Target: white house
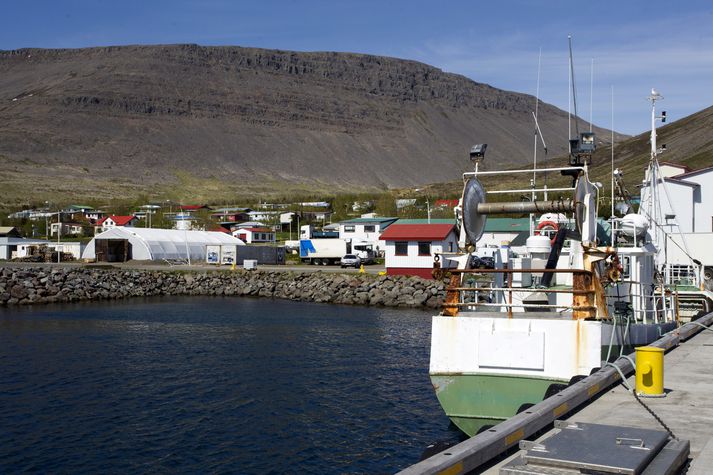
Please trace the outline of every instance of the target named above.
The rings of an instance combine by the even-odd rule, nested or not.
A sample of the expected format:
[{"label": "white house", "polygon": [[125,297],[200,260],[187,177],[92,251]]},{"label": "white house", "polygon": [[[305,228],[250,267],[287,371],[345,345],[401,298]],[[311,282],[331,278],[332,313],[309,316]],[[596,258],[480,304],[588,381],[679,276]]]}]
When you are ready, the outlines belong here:
[{"label": "white house", "polygon": [[274,243],[276,240],[276,236],[275,232],[267,228],[237,228],[232,233],[233,236],[247,243]]},{"label": "white house", "polygon": [[111,229],[115,227],[132,227],[138,218],[134,216],[121,216],[111,215],[104,218],[98,220],[95,225],[95,232],[98,231],[102,232]]},{"label": "white house", "polygon": [[[713,232],[713,179],[713,167],[690,171],[676,175],[667,176],[662,167],[661,173],[664,177],[658,183],[658,195],[666,222],[662,224],[670,232],[694,233]],[[648,186],[643,186],[641,192],[643,203],[649,193]],[[670,169],[671,165],[665,165]]]},{"label": "white house", "polygon": [[48,243],[43,240],[28,239],[22,238],[18,230],[14,227],[4,227],[0,226],[0,260],[6,260],[14,258],[24,257],[28,255],[28,251],[30,247]]},{"label": "white house", "polygon": [[414,275],[429,279],[432,278],[432,272],[435,254],[457,251],[457,237],[454,224],[391,224],[380,237],[385,243],[385,263],[387,275]]},{"label": "white house", "polygon": [[254,210],[247,213],[249,220],[254,221],[273,222],[277,222],[280,218],[283,213],[279,211]]},{"label": "white house", "polygon": [[383,232],[399,218],[392,217],[375,217],[373,218],[358,218],[340,222],[339,225],[339,238],[351,243],[353,248],[356,246],[371,246],[374,251],[378,253],[384,250],[385,242],[380,237]]},{"label": "white house", "polygon": [[83,235],[83,227],[81,223],[71,222],[54,222],[50,224],[50,235],[57,235],[58,229],[61,235]]}]

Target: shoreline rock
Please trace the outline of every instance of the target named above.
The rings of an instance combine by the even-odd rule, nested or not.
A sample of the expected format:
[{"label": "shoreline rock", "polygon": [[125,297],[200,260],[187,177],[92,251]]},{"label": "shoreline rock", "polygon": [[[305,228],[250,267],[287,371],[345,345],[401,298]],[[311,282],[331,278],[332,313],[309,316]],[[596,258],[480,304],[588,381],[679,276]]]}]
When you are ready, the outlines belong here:
[{"label": "shoreline rock", "polygon": [[446,282],[403,276],[376,276],[368,274],[298,273],[278,271],[170,271],[161,271],[83,268],[48,267],[0,267],[0,306],[31,305],[49,303],[120,299],[135,297],[184,295],[254,296],[312,302],[393,307],[441,308],[445,294]]}]

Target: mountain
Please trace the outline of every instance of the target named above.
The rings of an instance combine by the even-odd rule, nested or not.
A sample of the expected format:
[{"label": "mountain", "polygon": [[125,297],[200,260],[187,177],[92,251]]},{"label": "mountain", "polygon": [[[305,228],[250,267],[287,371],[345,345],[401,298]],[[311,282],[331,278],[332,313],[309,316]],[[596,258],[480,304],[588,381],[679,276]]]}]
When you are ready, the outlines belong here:
[{"label": "mountain", "polygon": [[[666,162],[682,165],[694,170],[713,166],[713,106],[671,123],[661,125],[657,129],[657,146],[666,145],[666,150],[658,155],[660,163]],[[624,182],[630,194],[637,195],[650,159],[650,131],[619,141],[615,136],[614,166],[623,172]],[[589,174],[592,180],[603,184],[600,207],[604,215],[609,208],[611,188],[611,147],[609,143],[600,143],[593,156]],[[420,188],[418,194],[425,194],[431,196],[454,196],[462,191],[462,180],[453,180],[447,182],[431,184]],[[487,190],[514,188],[522,185],[521,178],[513,175],[509,177],[498,177],[496,182],[493,178],[481,178]],[[565,153],[540,162],[541,168],[566,166],[568,161]],[[549,177],[549,186],[569,186],[570,180],[555,173]],[[412,187],[399,190],[401,196],[413,196],[417,194]],[[559,195],[566,197],[567,193]]]},{"label": "mountain", "polygon": [[[657,146],[666,145],[666,150],[658,156],[660,162],[667,162],[681,164],[694,170],[707,167],[713,166],[713,136],[711,132],[713,128],[713,105],[696,113],[657,128]],[[650,131],[641,134],[615,144],[614,157],[615,166],[623,170],[626,183],[636,184],[640,183],[644,176],[644,170],[650,158]],[[597,151],[598,160],[595,170],[603,169],[602,171],[610,169],[611,148],[606,146]],[[667,104],[673,109],[676,104]],[[607,173],[608,180],[612,174]],[[659,104],[659,109],[664,108]]]},{"label": "mountain", "polygon": [[[489,143],[485,167],[514,166],[532,161],[534,96],[505,91],[414,61],[351,53],[295,52],[236,47],[205,47],[194,45],[166,45],[0,51],[0,178],[3,184],[0,207],[47,200],[106,200],[143,195],[150,199],[170,198],[197,201],[220,201],[248,195],[299,192],[325,193],[407,187],[456,179],[471,166],[467,154],[473,143]],[[539,120],[552,154],[565,153],[568,114],[552,106],[541,103]],[[610,133],[599,128],[599,136],[606,139]]]}]

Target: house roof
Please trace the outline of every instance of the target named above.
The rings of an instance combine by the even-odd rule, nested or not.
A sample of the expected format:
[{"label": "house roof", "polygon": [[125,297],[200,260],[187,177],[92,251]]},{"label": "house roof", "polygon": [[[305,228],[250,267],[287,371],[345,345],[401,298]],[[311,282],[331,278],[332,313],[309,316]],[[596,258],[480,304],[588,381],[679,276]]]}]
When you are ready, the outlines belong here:
[{"label": "house roof", "polygon": [[397,223],[390,226],[381,234],[380,239],[392,241],[397,240],[444,240],[456,227],[452,224],[399,224]]},{"label": "house roof", "polygon": [[20,237],[20,235],[19,231],[16,227],[12,227],[0,226],[0,236],[15,237]]},{"label": "house roof", "polygon": [[529,218],[488,218],[485,223],[484,232],[512,232],[529,231],[530,227]]},{"label": "house roof", "polygon": [[376,218],[356,218],[340,222],[339,224],[361,224],[382,223],[387,223],[385,222],[393,223],[399,219],[396,217],[378,217]]},{"label": "house roof", "polygon": [[678,180],[682,180],[689,177],[708,172],[713,170],[713,166],[709,166],[711,167],[706,167],[701,169],[689,171],[675,176],[676,177],[671,177]]},{"label": "house roof", "polygon": [[[134,216],[119,216],[118,216],[113,215],[108,217],[113,221],[114,221],[117,226],[123,226],[132,221],[133,220],[138,219]],[[102,224],[105,220],[101,220]]]},{"label": "house roof", "polygon": [[267,228],[254,228],[250,227],[252,228],[238,228],[238,231],[246,231],[264,233],[270,233],[275,232]]},{"label": "house roof", "polygon": [[210,208],[206,205],[183,205],[179,206],[179,209],[186,211],[192,211],[202,209],[208,209]]},{"label": "house roof", "polygon": [[433,218],[429,220],[424,218],[418,219],[400,219],[395,224],[448,224],[455,225],[456,223],[455,218]]}]

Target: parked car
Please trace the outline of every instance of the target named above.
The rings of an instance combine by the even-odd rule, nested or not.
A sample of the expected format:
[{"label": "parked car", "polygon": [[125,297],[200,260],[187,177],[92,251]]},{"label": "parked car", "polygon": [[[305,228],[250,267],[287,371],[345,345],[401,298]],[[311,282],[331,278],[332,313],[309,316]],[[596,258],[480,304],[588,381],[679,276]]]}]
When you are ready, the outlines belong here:
[{"label": "parked car", "polygon": [[341,259],[340,264],[342,268],[349,267],[359,268],[362,263],[361,258],[353,254],[345,254]]}]

